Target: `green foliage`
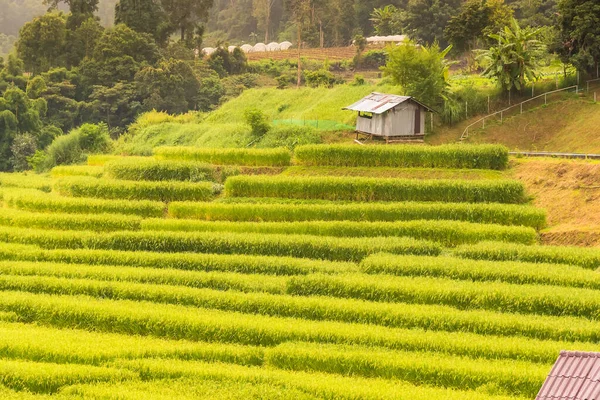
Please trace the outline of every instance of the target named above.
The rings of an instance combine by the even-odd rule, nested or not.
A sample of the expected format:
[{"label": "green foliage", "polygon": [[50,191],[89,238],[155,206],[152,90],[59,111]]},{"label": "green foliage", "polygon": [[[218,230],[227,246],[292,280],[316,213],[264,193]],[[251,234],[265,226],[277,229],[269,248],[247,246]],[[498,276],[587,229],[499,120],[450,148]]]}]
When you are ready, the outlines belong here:
[{"label": "green foliage", "polygon": [[329,145],[325,146],[303,146],[296,148],[294,155],[297,162],[303,165],[320,165],[354,167],[410,167],[492,169],[501,170],[506,169],[508,165],[508,149],[503,146],[497,145],[448,145],[424,147],[412,146],[397,146],[393,147],[369,146]]},{"label": "green foliage", "polygon": [[527,82],[531,82],[539,79],[539,61],[546,47],[537,40],[540,30],[529,28],[521,28],[514,18],[510,27],[506,27],[498,34],[488,35],[498,43],[484,51],[480,52],[478,59],[485,63],[486,67],[482,76],[496,79],[503,90],[510,90],[514,87],[521,92]]},{"label": "green foliage", "polygon": [[558,24],[560,31],[560,35],[558,47],[560,53],[563,57],[563,61],[567,61],[571,62],[580,70],[594,73],[600,61],[600,4],[592,0],[560,0],[558,3]]},{"label": "green foliage", "polygon": [[446,246],[454,246],[465,243],[473,243],[485,240],[490,240],[532,244],[537,241],[537,233],[533,228],[484,224],[454,221],[438,221],[434,224],[429,221],[413,221],[391,222],[315,221],[277,222],[225,222],[182,220],[147,220],[142,223],[142,229],[149,231],[220,232],[242,232],[262,234],[296,234],[341,237],[374,237],[378,236],[399,237],[409,237],[429,240],[440,243]]},{"label": "green foliage", "polygon": [[153,0],[138,1],[124,0],[119,0],[115,6],[115,16],[114,21],[116,25],[123,24],[138,32],[152,35],[158,43],[164,43],[167,38],[168,32],[170,28],[167,21],[167,17],[161,7],[160,2]]},{"label": "green foliage", "polygon": [[64,15],[60,13],[48,13],[40,17],[35,18],[26,24],[21,28],[18,41],[16,45],[18,57],[23,60],[26,70],[36,74],[47,71],[54,67],[65,66],[65,60],[63,56],[66,42],[66,19]]},{"label": "green foliage", "polygon": [[161,63],[155,68],[150,66],[143,68],[135,74],[136,88],[137,93],[144,98],[144,105],[147,110],[154,110],[163,111],[174,114],[184,113],[191,109],[195,109],[198,101],[198,92],[200,89],[200,83],[191,68],[185,61],[171,59]]},{"label": "green foliage", "polygon": [[190,183],[170,181],[160,182],[113,180],[93,179],[82,177],[64,177],[55,182],[54,189],[60,194],[73,197],[85,197],[111,199],[143,200],[164,201],[190,200],[203,201],[211,199],[213,195],[219,191],[219,187],[209,182]]},{"label": "green foliage", "polygon": [[430,46],[417,47],[415,42],[407,40],[401,46],[391,46],[387,47],[388,59],[387,64],[382,69],[386,75],[391,77],[394,83],[403,87],[407,95],[412,96],[420,101],[433,106],[441,103],[448,86],[448,77],[449,63],[445,58],[451,47],[441,50],[437,42]]},{"label": "green foliage", "polygon": [[10,150],[12,155],[10,162],[14,171],[24,171],[30,169],[30,166],[28,160],[34,155],[37,150],[37,143],[36,138],[31,135],[26,133],[14,137]]},{"label": "green foliage", "polygon": [[107,176],[116,179],[139,181],[187,181],[194,182],[205,181],[224,182],[226,177],[239,174],[240,172],[236,167],[224,167],[198,162],[176,161],[165,161],[149,159],[145,160],[122,158],[121,159],[108,162],[104,168]]},{"label": "green foliage", "polygon": [[512,261],[518,261],[538,263],[551,263],[577,265],[585,268],[594,269],[600,267],[600,253],[597,249],[587,248],[559,246],[532,246],[504,245],[498,246],[495,242],[483,243],[470,246],[464,246],[457,249],[455,254],[461,257],[479,260]]},{"label": "green foliage", "polygon": [[237,46],[231,54],[226,48],[219,47],[209,56],[208,61],[209,66],[214,70],[222,77],[233,74],[240,74],[246,71],[247,61],[245,54]]},{"label": "green foliage", "polygon": [[460,12],[456,15],[451,17],[445,30],[445,34],[448,40],[455,49],[462,51],[472,50],[476,45],[478,41],[486,39],[489,35],[499,31],[510,24],[513,11],[508,5],[504,4],[504,0],[490,0],[486,1],[476,0],[469,0],[461,5]]},{"label": "green foliage", "polygon": [[304,77],[306,84],[310,87],[332,87],[336,83],[336,79],[334,75],[329,70],[323,69],[312,71],[304,71]]},{"label": "green foliage", "polygon": [[371,14],[370,22],[372,22],[376,35],[383,36],[396,35],[401,33],[403,28],[402,15],[394,5],[387,5],[382,8],[375,8]]},{"label": "green foliage", "polygon": [[263,114],[260,110],[256,109],[247,109],[244,114],[245,119],[247,124],[250,125],[251,129],[252,136],[257,139],[261,138],[272,128],[265,114]]},{"label": "green foliage", "polygon": [[408,0],[405,15],[403,19],[403,23],[406,28],[405,31],[413,40],[417,40],[431,46],[438,42],[443,46],[446,44],[444,34],[444,29],[452,16],[456,15],[462,2],[461,0]]},{"label": "green foliage", "polygon": [[487,204],[467,203],[419,203],[415,202],[397,203],[372,203],[290,204],[282,203],[265,204],[265,198],[256,203],[248,202],[238,202],[231,204],[215,202],[208,203],[190,202],[174,202],[169,205],[169,215],[178,218],[192,218],[209,220],[242,221],[309,221],[313,220],[346,221],[383,221],[422,220],[451,220],[510,225],[530,226],[537,229],[546,227],[545,211],[529,206],[491,203]]},{"label": "green foliage", "polygon": [[218,165],[236,165],[259,166],[285,166],[290,164],[291,156],[290,152],[285,148],[267,149],[229,148],[213,148],[171,147],[158,147],[154,149],[154,156],[160,160],[170,160],[193,161],[205,162]]},{"label": "green foliage", "polygon": [[442,251],[440,246],[428,241],[394,237],[390,238],[379,237],[366,241],[362,238],[341,238],[299,235],[280,235],[276,234],[250,235],[242,233],[204,232],[187,233],[179,232],[116,232],[103,234],[90,232],[69,231],[32,230],[17,228],[0,228],[0,237],[4,242],[23,244],[35,244],[49,249],[56,248],[86,248],[134,251],[183,252],[208,252],[222,254],[239,254],[299,257],[337,261],[358,261],[370,254],[382,251],[397,254],[437,255]]},{"label": "green foliage", "polygon": [[290,177],[280,176],[236,176],[228,178],[225,184],[226,195],[233,197],[277,197],[307,199],[341,200],[360,201],[429,201],[521,203],[525,201],[525,193],[523,184],[516,181],[498,181],[430,180],[384,179],[352,177]]},{"label": "green foliage", "polygon": [[97,125],[89,124],[85,124],[66,135],[58,136],[46,150],[46,156],[40,168],[44,170],[48,170],[57,165],[74,164],[85,161],[86,153],[98,153],[105,152],[111,149],[112,145],[107,126],[101,123]]}]

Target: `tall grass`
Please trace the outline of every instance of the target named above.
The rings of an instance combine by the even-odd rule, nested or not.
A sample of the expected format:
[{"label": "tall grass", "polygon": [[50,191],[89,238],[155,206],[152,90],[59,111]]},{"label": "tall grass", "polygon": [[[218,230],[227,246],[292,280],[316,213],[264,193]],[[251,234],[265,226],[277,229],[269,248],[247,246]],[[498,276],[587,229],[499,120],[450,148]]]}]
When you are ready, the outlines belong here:
[{"label": "tall grass", "polygon": [[199,182],[195,183],[168,181],[164,182],[153,182],[118,180],[111,180],[72,177],[58,179],[54,185],[54,189],[61,195],[76,197],[86,197],[108,199],[149,200],[166,202],[180,200],[190,200],[201,201],[211,199],[214,194],[220,192],[220,187],[208,182]]},{"label": "tall grass", "polygon": [[368,167],[399,167],[452,168],[489,169],[502,170],[508,167],[508,148],[498,145],[458,145],[454,144],[428,147],[416,146],[360,146],[338,145],[313,145],[301,146],[295,149],[295,160],[302,165],[323,166]]},{"label": "tall grass", "polygon": [[483,240],[492,240],[531,244],[537,242],[537,232],[532,228],[526,227],[480,224],[458,221],[437,221],[434,225],[429,221],[420,220],[396,222],[365,222],[343,221],[310,221],[288,222],[244,222],[150,219],[141,223],[142,230],[153,231],[214,232],[239,232],[276,234],[297,234],[342,237],[366,237],[389,236],[410,237],[435,241],[447,246],[455,246],[459,244],[477,242]]},{"label": "tall grass", "polygon": [[493,203],[428,203],[424,202],[382,203],[345,203],[313,204],[267,203],[265,199],[244,202],[242,198],[239,202],[173,202],[168,205],[169,214],[176,218],[191,218],[218,221],[261,221],[284,222],[317,220],[376,221],[435,220],[451,220],[508,225],[522,225],[540,229],[546,226],[546,210],[524,205],[513,205]]},{"label": "tall grass", "polygon": [[410,201],[455,202],[482,202],[521,203],[525,201],[525,190],[523,184],[517,181],[504,180],[486,181],[451,180],[413,180],[346,177],[298,177],[276,176],[269,177],[257,176],[235,176],[229,178],[225,184],[226,195],[234,197],[275,197],[313,199],[364,201]]},{"label": "tall grass", "polygon": [[266,255],[300,257],[338,261],[358,261],[370,254],[383,251],[391,253],[433,255],[441,253],[441,247],[431,242],[409,238],[387,237],[377,237],[366,241],[361,238],[342,238],[301,235],[281,235],[273,234],[251,235],[240,233],[215,233],[211,232],[193,233],[169,232],[130,232],[98,233],[83,231],[58,231],[0,227],[0,241],[22,244],[35,244],[45,248],[79,248],[136,251],[181,252]]},{"label": "tall grass", "polygon": [[154,149],[154,154],[157,159],[164,160],[194,161],[220,165],[272,166],[285,166],[290,164],[291,154],[287,149],[283,148],[268,149],[236,148],[204,148],[182,147],[159,147]]},{"label": "tall grass", "polygon": [[228,176],[240,174],[240,170],[234,167],[224,167],[212,165],[207,163],[165,160],[163,161],[150,159],[141,161],[124,158],[114,161],[108,162],[104,168],[108,176],[115,179],[140,181],[188,181],[193,182],[206,181],[223,182]]}]

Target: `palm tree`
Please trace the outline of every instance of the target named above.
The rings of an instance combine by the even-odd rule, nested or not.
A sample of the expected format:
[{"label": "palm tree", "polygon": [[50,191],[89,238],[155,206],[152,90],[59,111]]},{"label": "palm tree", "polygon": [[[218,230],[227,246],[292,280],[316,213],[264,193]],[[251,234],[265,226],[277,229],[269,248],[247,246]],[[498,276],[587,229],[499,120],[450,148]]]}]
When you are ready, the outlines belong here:
[{"label": "palm tree", "polygon": [[399,22],[399,11],[394,5],[388,5],[382,8],[378,8],[374,9],[369,20],[372,22],[374,28],[377,35],[386,36],[395,34],[399,33],[401,28]]},{"label": "palm tree", "polygon": [[509,91],[514,87],[521,92],[527,81],[536,81],[539,77],[539,61],[545,50],[545,46],[537,39],[541,29],[533,29],[529,27],[522,29],[513,17],[510,27],[506,26],[499,34],[493,34],[488,36],[496,41],[497,45],[491,47],[487,50],[480,50],[477,59],[482,60],[487,67],[483,72],[483,76],[496,79],[505,91]]}]

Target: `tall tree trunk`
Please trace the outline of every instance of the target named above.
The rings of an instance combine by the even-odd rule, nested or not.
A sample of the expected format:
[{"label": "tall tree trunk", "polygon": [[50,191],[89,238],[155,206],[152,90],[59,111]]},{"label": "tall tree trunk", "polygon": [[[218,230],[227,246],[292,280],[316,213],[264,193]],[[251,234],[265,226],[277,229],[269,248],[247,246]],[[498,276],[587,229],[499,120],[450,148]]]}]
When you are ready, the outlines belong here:
[{"label": "tall tree trunk", "polygon": [[297,37],[298,41],[297,45],[298,47],[297,68],[297,88],[300,88],[301,80],[301,45],[302,41],[301,36],[301,25],[299,22],[297,27],[298,31],[298,35]]},{"label": "tall tree trunk", "polygon": [[324,34],[322,26],[322,21],[323,20],[319,19],[319,24],[320,42],[320,47],[323,48],[324,46]]}]

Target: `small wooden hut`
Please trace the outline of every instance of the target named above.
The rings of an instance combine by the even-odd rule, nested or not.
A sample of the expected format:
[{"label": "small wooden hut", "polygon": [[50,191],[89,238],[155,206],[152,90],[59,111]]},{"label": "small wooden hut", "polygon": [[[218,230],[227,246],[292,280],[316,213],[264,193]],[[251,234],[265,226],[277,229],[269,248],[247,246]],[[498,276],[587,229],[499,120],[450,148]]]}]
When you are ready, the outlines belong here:
[{"label": "small wooden hut", "polygon": [[343,109],[358,112],[356,126],[357,138],[359,133],[371,135],[371,137],[381,137],[388,141],[394,139],[416,138],[423,137],[425,133],[425,116],[427,112],[432,113],[436,111],[418,101],[414,98],[409,96],[402,96],[373,92],[357,102]]}]

